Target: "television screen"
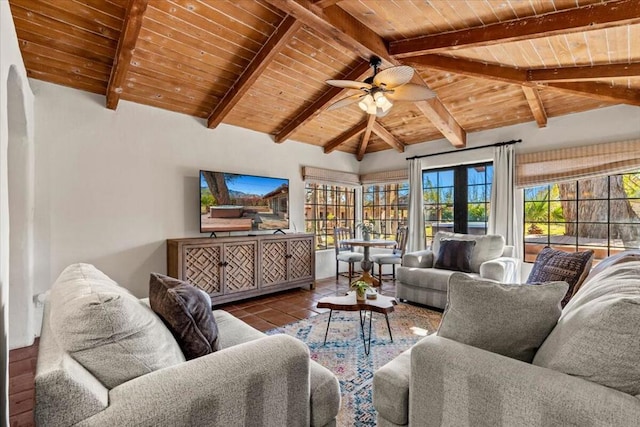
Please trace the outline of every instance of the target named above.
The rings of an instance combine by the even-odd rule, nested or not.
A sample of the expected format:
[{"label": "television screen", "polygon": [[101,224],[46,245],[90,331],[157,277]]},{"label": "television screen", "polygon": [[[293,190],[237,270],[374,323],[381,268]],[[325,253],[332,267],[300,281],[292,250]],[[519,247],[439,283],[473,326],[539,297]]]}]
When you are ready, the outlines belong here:
[{"label": "television screen", "polygon": [[289,206],[288,179],[208,171],[200,170],[200,229],[201,233],[210,232],[249,231],[268,230],[281,230],[289,228]]}]

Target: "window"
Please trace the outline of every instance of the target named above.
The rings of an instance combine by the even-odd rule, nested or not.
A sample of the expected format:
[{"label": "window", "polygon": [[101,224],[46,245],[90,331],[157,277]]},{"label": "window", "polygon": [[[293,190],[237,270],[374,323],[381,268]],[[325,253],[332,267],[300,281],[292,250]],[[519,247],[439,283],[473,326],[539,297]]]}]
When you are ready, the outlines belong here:
[{"label": "window", "polygon": [[376,228],[376,232],[380,234],[380,238],[395,239],[396,230],[400,226],[407,225],[409,187],[407,182],[403,183],[399,183],[374,185],[365,186],[363,192],[363,220],[373,222]]},{"label": "window", "polygon": [[548,246],[569,252],[593,249],[596,261],[630,248],[640,248],[640,171],[637,172],[599,177],[532,187],[524,189],[524,237],[525,261],[534,262],[537,254],[543,247]]},{"label": "window", "polygon": [[316,250],[326,249],[334,247],[333,236],[333,231],[335,227],[349,227],[353,229],[355,226],[355,190],[350,188],[338,186],[311,183],[307,183],[305,187],[305,232],[315,234],[316,238]]},{"label": "window", "polygon": [[431,246],[434,234],[438,231],[449,231],[473,234],[486,234],[493,173],[492,163],[483,163],[436,170],[428,170],[423,172],[423,190],[425,229],[427,241],[427,246]]}]

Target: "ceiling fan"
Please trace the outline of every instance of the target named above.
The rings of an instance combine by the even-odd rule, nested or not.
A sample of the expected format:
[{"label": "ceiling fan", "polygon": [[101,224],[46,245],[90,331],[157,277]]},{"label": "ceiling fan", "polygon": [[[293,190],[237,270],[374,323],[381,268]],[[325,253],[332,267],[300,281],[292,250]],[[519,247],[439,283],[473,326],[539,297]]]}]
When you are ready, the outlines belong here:
[{"label": "ceiling fan", "polygon": [[334,110],[357,102],[359,107],[368,114],[374,114],[378,117],[384,117],[389,113],[394,101],[419,101],[433,98],[437,95],[426,86],[409,83],[414,74],[414,68],[407,66],[396,66],[379,71],[382,60],[374,55],[369,62],[375,73],[363,82],[348,80],[327,80],[326,83],[333,86],[348,89],[360,90],[364,93],[352,95],[339,100],[329,106],[326,111]]}]

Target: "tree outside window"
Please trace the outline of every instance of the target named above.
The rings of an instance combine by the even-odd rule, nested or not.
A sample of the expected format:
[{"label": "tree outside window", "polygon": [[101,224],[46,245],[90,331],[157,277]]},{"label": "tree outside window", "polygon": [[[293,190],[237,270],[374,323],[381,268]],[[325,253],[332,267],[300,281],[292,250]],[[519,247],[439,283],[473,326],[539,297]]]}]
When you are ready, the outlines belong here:
[{"label": "tree outside window", "polygon": [[524,235],[525,261],[533,262],[538,252],[545,246],[570,252],[592,249],[597,261],[609,255],[633,248],[640,248],[640,172],[634,172],[552,184],[524,189]]}]

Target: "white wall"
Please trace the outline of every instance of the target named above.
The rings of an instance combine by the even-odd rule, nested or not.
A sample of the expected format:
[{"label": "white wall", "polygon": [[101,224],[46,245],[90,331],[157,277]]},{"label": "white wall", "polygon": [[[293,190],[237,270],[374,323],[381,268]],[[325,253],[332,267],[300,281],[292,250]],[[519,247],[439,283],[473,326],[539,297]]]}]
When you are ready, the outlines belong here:
[{"label": "white wall", "polygon": [[[20,194],[13,190],[21,188],[30,193],[33,186],[32,166],[33,156],[31,151],[33,139],[33,99],[26,76],[26,72],[21,58],[14,26],[8,2],[0,0],[0,329],[1,333],[0,340],[0,426],[8,426],[8,351],[10,347],[30,344],[33,340],[33,332],[29,331],[31,312],[30,298],[32,293],[29,283],[11,283],[10,278],[10,266],[13,267],[13,258],[19,257],[22,271],[27,277],[32,246],[27,236],[33,228],[33,220],[29,218],[31,213],[23,211],[30,209],[29,194]],[[22,234],[23,241],[18,240],[19,247],[15,249],[9,227],[17,224],[27,232]],[[22,164],[11,164],[12,171],[27,169],[19,173],[9,171],[9,150],[13,150],[12,160]],[[15,211],[10,204],[10,193],[15,204],[22,204],[21,210]],[[27,218],[16,218],[10,221],[10,215],[15,216],[19,212]],[[14,333],[13,321],[18,322],[17,333]],[[20,178],[23,182],[15,182],[15,178]],[[9,328],[9,318],[12,322]]]},{"label": "white wall", "polygon": [[[306,165],[356,172],[359,165],[354,156],[339,152],[325,155],[320,147],[292,142],[277,144],[267,135],[223,124],[214,130],[207,129],[204,121],[188,116],[122,101],[115,112],[104,108],[105,97],[33,80],[38,120],[36,135],[36,177],[38,268],[36,292],[46,291],[65,266],[79,261],[92,263],[138,296],[147,296],[149,272],[166,272],[166,239],[199,236],[199,169],[217,170],[289,178],[290,184],[291,230],[304,231],[304,184],[301,177],[301,166]],[[334,251],[324,251],[317,254],[317,277],[334,275]]]},{"label": "white wall", "polygon": [[[562,148],[640,138],[640,107],[620,105],[606,108],[552,118],[548,120],[547,128],[539,128],[536,123],[532,122],[467,134],[467,147],[479,147],[499,142],[522,139],[515,147],[517,153],[542,151],[547,149]],[[361,164],[360,173],[407,168],[406,157],[425,155],[454,150],[453,146],[445,139],[410,145],[403,154],[393,150],[367,154]],[[490,148],[486,148],[425,158],[422,160],[423,168],[433,168],[492,160],[494,151]]]}]

